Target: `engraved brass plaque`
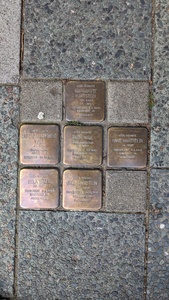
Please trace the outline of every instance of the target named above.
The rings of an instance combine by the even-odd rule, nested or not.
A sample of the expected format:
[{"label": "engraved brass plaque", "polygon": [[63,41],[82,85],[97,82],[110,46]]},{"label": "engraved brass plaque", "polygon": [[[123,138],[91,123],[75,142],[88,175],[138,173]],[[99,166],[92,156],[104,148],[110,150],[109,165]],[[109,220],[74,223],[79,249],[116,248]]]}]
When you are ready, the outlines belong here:
[{"label": "engraved brass plaque", "polygon": [[105,90],[105,86],[104,82],[94,81],[69,81],[66,83],[65,94],[66,116],[66,120],[71,121],[82,121],[99,122],[104,120],[104,112]]},{"label": "engraved brass plaque", "polygon": [[58,206],[59,198],[58,185],[59,187],[58,172],[56,169],[22,169],[20,172],[20,206],[21,208],[30,209],[54,209]]},{"label": "engraved brass plaque", "polygon": [[102,130],[101,126],[66,126],[64,129],[64,148],[63,163],[67,165],[83,165],[81,164],[90,165],[100,165],[102,162]]},{"label": "engraved brass plaque", "polygon": [[97,210],[101,208],[102,196],[102,176],[101,171],[97,170],[66,170],[63,174],[63,206],[65,209],[76,210]]},{"label": "engraved brass plaque", "polygon": [[59,129],[57,125],[31,125],[25,124],[27,125],[22,125],[20,129],[20,162],[23,164],[27,164],[31,165],[35,164],[42,165],[46,164],[53,165],[57,164],[59,161]]},{"label": "engraved brass plaque", "polygon": [[147,128],[121,127],[117,128],[113,127],[108,129],[108,165],[111,167],[131,167],[142,168],[146,167],[147,163]]}]

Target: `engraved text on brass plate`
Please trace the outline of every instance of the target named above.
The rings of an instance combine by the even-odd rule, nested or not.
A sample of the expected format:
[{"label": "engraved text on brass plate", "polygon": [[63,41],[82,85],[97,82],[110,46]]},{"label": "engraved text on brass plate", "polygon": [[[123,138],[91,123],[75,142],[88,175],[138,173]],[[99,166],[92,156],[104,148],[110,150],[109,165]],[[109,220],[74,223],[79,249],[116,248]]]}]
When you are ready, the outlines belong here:
[{"label": "engraved text on brass plate", "polygon": [[64,129],[64,153],[63,160],[64,164],[69,165],[80,165],[84,164],[89,165],[100,165],[102,162],[102,130],[101,126],[66,126]]},{"label": "engraved text on brass plate", "polygon": [[102,194],[102,178],[101,171],[97,170],[65,170],[63,176],[63,206],[65,209],[78,210],[97,210],[101,208]]},{"label": "engraved text on brass plate", "polygon": [[146,128],[124,127],[113,127],[108,129],[108,165],[111,167],[139,167],[143,168],[146,167],[147,163],[147,130]]},{"label": "engraved text on brass plate", "polygon": [[20,131],[20,162],[23,164],[27,164],[31,165],[36,164],[42,165],[47,164],[54,165],[58,163],[59,161],[59,129],[57,125],[30,125],[26,124],[21,126]]},{"label": "engraved text on brass plate", "polygon": [[59,198],[58,190],[59,190],[58,186],[59,184],[58,175],[58,171],[55,169],[22,169],[20,172],[20,204],[21,208],[30,209],[53,209],[57,207],[58,206]]},{"label": "engraved text on brass plate", "polygon": [[71,121],[85,121],[96,122],[103,121],[104,119],[104,110],[105,90],[105,86],[104,82],[94,81],[70,81],[66,83],[65,93],[66,115],[66,120]]}]

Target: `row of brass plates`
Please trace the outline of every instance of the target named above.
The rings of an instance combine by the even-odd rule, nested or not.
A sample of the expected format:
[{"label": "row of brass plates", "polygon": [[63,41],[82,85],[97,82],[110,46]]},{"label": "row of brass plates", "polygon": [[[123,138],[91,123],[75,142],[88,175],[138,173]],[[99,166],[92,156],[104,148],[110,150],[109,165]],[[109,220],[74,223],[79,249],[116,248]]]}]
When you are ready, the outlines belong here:
[{"label": "row of brass plates", "polygon": [[[54,166],[58,164],[60,160],[60,150],[59,125],[37,125],[23,124],[20,129],[20,162],[24,165],[37,165],[42,166],[47,165]],[[145,168],[147,164],[147,129],[143,127],[110,127],[108,130],[108,144],[107,163],[108,167],[121,168],[121,167],[140,168]],[[64,127],[63,142],[63,163],[68,166],[98,166],[102,164],[103,134],[102,126],[92,125],[94,126],[70,126],[68,125]]]},{"label": "row of brass plates", "polygon": [[[24,209],[54,209],[58,207],[59,203],[59,174],[58,170],[54,169],[22,169],[20,172],[20,207]],[[75,210],[97,210],[101,208],[102,196],[102,174],[100,170],[65,170],[63,174],[63,200],[62,205],[64,209]]]}]

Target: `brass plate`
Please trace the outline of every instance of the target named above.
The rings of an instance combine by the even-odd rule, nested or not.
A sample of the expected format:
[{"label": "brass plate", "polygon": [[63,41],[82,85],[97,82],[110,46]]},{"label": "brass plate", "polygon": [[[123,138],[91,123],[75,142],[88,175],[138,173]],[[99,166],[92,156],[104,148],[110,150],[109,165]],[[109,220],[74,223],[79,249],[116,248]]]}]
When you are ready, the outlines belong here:
[{"label": "brass plate", "polygon": [[34,164],[42,165],[46,164],[53,165],[57,164],[59,161],[59,129],[57,125],[30,125],[26,124],[28,125],[22,125],[20,129],[20,162],[23,164],[33,165]]},{"label": "brass plate", "polygon": [[90,165],[100,165],[102,162],[102,130],[101,126],[66,126],[64,129],[64,148],[63,163],[67,165],[83,165],[81,164]]},{"label": "brass plate", "polygon": [[63,174],[63,206],[65,209],[76,210],[97,210],[101,208],[102,194],[102,176],[101,171],[97,170],[66,170]]},{"label": "brass plate", "polygon": [[96,122],[103,121],[104,119],[104,112],[105,90],[105,86],[104,82],[92,81],[70,81],[66,83],[65,93],[66,111],[66,120],[71,121],[85,121]]},{"label": "brass plate", "polygon": [[142,168],[146,167],[147,163],[147,129],[145,128],[134,128],[128,127],[114,128],[113,127],[108,129],[108,165],[111,167],[135,167]]},{"label": "brass plate", "polygon": [[21,208],[30,209],[54,209],[58,206],[59,198],[58,185],[59,187],[58,172],[56,169],[22,169],[20,172],[20,204]]}]

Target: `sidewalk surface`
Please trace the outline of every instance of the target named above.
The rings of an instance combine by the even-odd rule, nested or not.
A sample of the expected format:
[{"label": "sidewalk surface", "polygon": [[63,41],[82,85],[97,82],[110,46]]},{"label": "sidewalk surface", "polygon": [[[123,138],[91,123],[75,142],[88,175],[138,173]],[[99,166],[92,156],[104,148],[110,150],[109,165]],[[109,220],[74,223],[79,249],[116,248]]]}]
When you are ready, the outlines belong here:
[{"label": "sidewalk surface", "polygon": [[[0,195],[0,299],[27,300],[59,299],[82,300],[94,299],[101,300],[169,300],[169,95],[169,0],[137,0],[133,1],[119,0],[90,1],[84,0],[42,0],[9,0],[1,1],[0,20]],[[102,163],[98,166],[89,166],[102,176],[101,194],[102,204],[99,210],[65,210],[62,201],[62,179],[67,168],[72,169],[71,165],[64,166],[63,150],[65,141],[65,125],[73,125],[67,121],[65,109],[67,82],[72,80],[101,81],[105,83],[105,113],[104,120],[88,124],[102,129],[102,148],[103,152]],[[57,124],[59,129],[60,153],[60,160],[56,168],[58,172],[60,201],[57,209],[46,209],[38,210],[21,208],[19,204],[19,188],[18,179],[22,166],[19,160],[19,132],[21,124]],[[113,167],[109,159],[109,135],[113,127],[128,128],[147,128],[148,136],[147,167]],[[90,169],[86,161],[82,169]],[[74,122],[75,128],[80,127],[78,122]],[[38,168],[36,163],[31,169]]]}]

